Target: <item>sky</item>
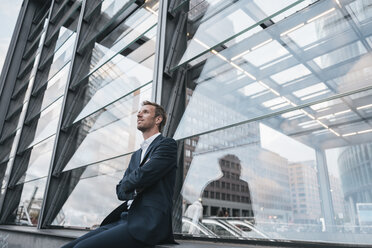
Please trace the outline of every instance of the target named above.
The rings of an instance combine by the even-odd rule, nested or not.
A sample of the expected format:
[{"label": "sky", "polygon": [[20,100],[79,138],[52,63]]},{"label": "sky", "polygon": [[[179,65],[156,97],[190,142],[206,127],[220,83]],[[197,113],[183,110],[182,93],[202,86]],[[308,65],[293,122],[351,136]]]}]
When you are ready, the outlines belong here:
[{"label": "sky", "polygon": [[2,69],[5,59],[6,55],[9,45],[13,32],[17,19],[20,8],[21,8],[22,0],[0,0],[0,19],[1,23],[0,28],[0,69]]},{"label": "sky", "polygon": [[[285,158],[290,162],[316,161],[316,155],[314,149],[290,137],[263,124],[260,124],[260,138],[262,147],[268,150],[276,153]],[[340,177],[338,169],[338,158],[340,154],[343,150],[343,148],[326,149],[325,151],[328,173],[338,178]],[[282,145],[285,144],[285,146]]]}]

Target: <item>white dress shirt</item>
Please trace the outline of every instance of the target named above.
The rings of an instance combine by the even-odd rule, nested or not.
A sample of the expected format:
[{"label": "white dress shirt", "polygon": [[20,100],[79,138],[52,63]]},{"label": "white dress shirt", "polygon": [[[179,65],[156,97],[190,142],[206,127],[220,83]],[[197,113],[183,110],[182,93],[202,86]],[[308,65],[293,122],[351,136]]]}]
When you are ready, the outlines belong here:
[{"label": "white dress shirt", "polygon": [[160,132],[158,132],[142,142],[140,145],[142,150],[141,155],[141,159],[140,163],[141,163],[145,155],[148,148],[151,144],[156,138],[156,137],[160,135]]},{"label": "white dress shirt", "polygon": [[[156,137],[160,135],[160,132],[158,132],[145,140],[140,144],[141,148],[141,159],[140,163],[141,163],[145,155],[148,148],[151,144],[156,138]],[[127,209],[129,209],[133,201],[134,200],[128,200],[127,203]]]}]

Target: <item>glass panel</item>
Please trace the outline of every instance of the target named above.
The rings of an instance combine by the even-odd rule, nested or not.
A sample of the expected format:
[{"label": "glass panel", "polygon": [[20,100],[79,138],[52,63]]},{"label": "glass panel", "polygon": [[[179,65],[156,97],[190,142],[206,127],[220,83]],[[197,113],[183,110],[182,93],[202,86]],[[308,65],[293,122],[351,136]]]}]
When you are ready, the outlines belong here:
[{"label": "glass panel", "polygon": [[[372,169],[370,161],[372,152],[372,125],[368,121],[372,116],[372,89],[319,104],[252,122],[193,137],[185,140],[184,167],[185,177],[181,192],[185,220],[182,230],[185,234],[199,235],[202,231],[194,227],[203,225],[220,238],[247,239],[251,238],[291,240],[356,244],[370,244],[372,194],[369,186],[372,179]],[[224,112],[220,109],[213,114],[218,117]],[[325,114],[333,114],[329,119],[321,117]],[[190,220],[195,226],[189,225]]]},{"label": "glass panel", "polygon": [[42,142],[34,146],[32,149],[26,173],[21,177],[17,184],[24,183],[33,180],[48,176],[48,173],[55,139],[55,134],[53,136]]},{"label": "glass panel", "polygon": [[33,108],[28,110],[29,112],[29,116],[34,116],[45,109],[49,106],[59,98],[64,95],[65,88],[67,81],[69,71],[70,67],[70,63],[67,63],[54,77],[49,80],[43,96],[42,97],[42,102],[40,107],[38,104],[33,105]]},{"label": "glass panel", "polygon": [[336,148],[326,150],[326,155],[328,167],[328,172],[330,175],[330,182],[336,226],[339,232],[366,233],[371,233],[370,227],[371,223],[371,208],[372,204],[371,191],[369,185],[372,179],[372,172],[371,161],[372,147],[371,142],[360,144],[354,144],[347,146]]},{"label": "glass panel", "polygon": [[[351,25],[346,13],[342,12],[335,1],[319,1],[306,8],[306,10],[298,12],[265,29],[226,48],[220,52],[213,50],[203,65],[194,70],[202,69],[193,80],[196,85],[195,89],[189,92],[190,101],[175,135],[177,139],[183,138],[244,121],[312,102],[329,98],[337,94],[371,88],[372,68],[371,50],[364,38],[371,36],[372,29]],[[360,5],[359,11],[368,16],[368,11],[364,2],[360,0],[355,2]],[[213,109],[223,110],[218,117],[214,116]],[[371,19],[366,18],[363,25],[372,25]],[[199,120],[212,120],[207,123]]]},{"label": "glass panel", "polygon": [[[101,0],[100,2],[96,2],[92,8],[86,12],[85,16],[85,20],[89,22],[89,19],[96,18],[92,21],[92,25],[88,35],[84,41],[79,48],[85,49],[87,45],[91,44],[96,41],[97,38],[100,39],[103,37],[98,37],[104,34],[105,36],[110,35],[107,33],[112,31],[112,27],[117,25],[120,22],[127,18],[128,13],[132,11],[137,7],[135,0],[118,0],[120,1],[112,0]],[[96,11],[100,8],[101,12]]]},{"label": "glass panel", "polygon": [[65,86],[67,82],[68,74],[70,67],[70,63],[67,63],[55,76],[48,81],[47,88],[45,91],[41,108],[41,110],[43,110],[57,99],[63,95],[65,90]]},{"label": "glass panel", "polygon": [[366,49],[360,41],[359,41],[343,47],[324,55],[318,57],[313,59],[316,64],[321,68],[323,69],[327,67],[331,66],[337,63],[340,63],[355,57],[359,57],[364,54],[367,53]]},{"label": "glass panel", "polygon": [[[192,16],[198,16],[195,21],[199,21],[196,31],[188,45],[187,49],[180,61],[179,65],[186,63],[210,49],[221,43],[229,42],[231,44],[235,44],[261,30],[263,29],[255,24],[271,16],[271,23],[277,22],[310,4],[313,1],[301,1],[289,0],[283,1],[267,0],[263,1],[259,0],[251,1],[211,1],[203,2],[203,8],[198,5],[190,11]],[[200,16],[202,16],[200,21]]]},{"label": "glass panel", "polygon": [[62,104],[63,100],[63,98],[61,98],[55,102],[47,108],[42,112],[41,112],[40,116],[38,120],[37,127],[35,133],[34,139],[30,145],[27,147],[31,147],[47,138],[56,133]]},{"label": "glass panel", "polygon": [[[119,54],[102,66],[91,75],[89,77],[89,82],[86,87],[86,91],[89,91],[85,98],[86,105],[75,121],[80,119],[94,112],[108,104],[117,100],[134,90],[152,81],[155,52],[155,35],[153,37],[126,56]],[[154,27],[153,30],[157,30]]]},{"label": "glass panel", "polygon": [[59,34],[55,47],[54,52],[56,52],[71,36],[75,33],[76,29],[75,27],[74,30],[70,30],[69,28],[66,28],[62,26],[60,29]]},{"label": "glass panel", "polygon": [[370,7],[370,1],[366,0],[362,1],[351,1],[353,2],[347,4],[346,7],[351,14],[351,17],[359,23],[357,24],[366,24],[371,21],[372,13],[372,11]]},{"label": "glass panel", "polygon": [[152,89],[151,85],[142,88],[121,100],[103,109],[95,115],[82,120],[79,129],[84,131],[84,136],[80,136],[79,139],[81,143],[78,147],[74,154],[65,167],[64,171],[69,170],[94,163],[102,161],[134,151],[138,148],[143,139],[141,134],[136,129],[136,118],[137,112],[144,100],[151,99]]},{"label": "glass panel", "polygon": [[117,54],[134,42],[139,38],[143,36],[145,40],[152,39],[155,43],[155,26],[157,22],[157,13],[152,10],[148,6],[144,5],[123,22],[100,43],[96,43],[93,52],[91,64],[91,68],[90,73],[94,72],[101,66]]},{"label": "glass panel", "polygon": [[39,218],[39,215],[43,199],[46,182],[46,178],[41,179],[37,180],[27,183],[23,184],[23,189],[19,204],[17,209],[16,209],[14,214],[15,218],[14,222],[18,225],[23,225],[36,226]]},{"label": "glass panel", "polygon": [[[122,58],[118,61],[112,61],[108,63],[97,72],[90,77],[90,82],[87,88],[94,86],[92,85],[101,86],[100,88],[96,87],[96,92],[90,96],[89,102],[87,104],[76,118],[74,122],[75,122],[93,113],[103,107],[121,98],[130,93],[134,90],[146,85],[152,81],[153,74],[152,65],[149,69],[146,65],[145,61],[141,64],[129,58],[120,56]],[[110,69],[105,72],[106,67]],[[153,60],[153,54],[152,56],[151,63]]]},{"label": "glass panel", "polygon": [[101,14],[106,17],[109,18],[111,18],[120,11],[125,4],[129,2],[129,0],[103,0],[102,3],[101,10]]},{"label": "glass panel", "polygon": [[5,141],[5,143],[7,142],[6,140],[10,138],[10,136],[14,135],[17,129],[17,126],[19,122],[20,113],[21,109],[20,107],[24,108],[23,107],[21,104],[17,111],[17,113],[13,115],[9,120],[8,118],[4,124],[2,132],[0,137],[1,137],[0,142],[1,146]]},{"label": "glass panel", "polygon": [[[116,184],[119,182],[123,175],[123,174],[129,163],[130,155],[106,161],[100,163],[76,170],[72,172],[73,181],[77,181],[77,185],[67,190],[72,192],[52,223],[54,225],[68,227],[75,227],[94,228],[98,226],[107,215],[121,203],[117,198],[115,191]],[[100,184],[100,188],[96,186]],[[97,188],[94,190],[90,190],[93,188]]]},{"label": "glass panel", "polygon": [[76,33],[74,32],[56,52],[55,52],[51,67],[49,71],[48,80],[52,78],[64,65],[71,60],[73,53],[73,48],[75,41],[76,37]]}]

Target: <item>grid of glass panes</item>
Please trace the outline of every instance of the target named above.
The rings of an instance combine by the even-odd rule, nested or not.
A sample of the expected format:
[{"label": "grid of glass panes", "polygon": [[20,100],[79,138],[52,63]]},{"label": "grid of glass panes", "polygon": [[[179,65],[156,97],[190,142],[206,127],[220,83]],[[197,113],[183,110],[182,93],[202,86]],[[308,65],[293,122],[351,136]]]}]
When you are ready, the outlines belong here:
[{"label": "grid of glass panes", "polygon": [[[12,149],[2,149],[0,155],[2,185],[3,211],[1,217],[8,224],[37,225],[41,213],[44,219],[40,225],[89,228],[95,226],[118,202],[114,196],[115,186],[122,175],[128,163],[129,154],[138,149],[141,138],[135,128],[136,114],[143,100],[151,100],[152,90],[152,79],[154,67],[156,35],[159,1],[149,1],[143,2],[130,0],[76,1],[63,0],[45,4],[53,7],[51,15],[44,7],[42,17],[38,17],[39,22],[45,23],[44,29],[40,29],[40,24],[36,21],[30,33],[30,42],[25,51],[25,60],[20,68],[19,79],[26,78],[17,83],[13,94],[16,104],[11,104],[6,125],[0,139],[1,145]],[[82,197],[81,190],[97,184],[108,186],[102,188],[102,192],[96,191],[93,195]],[[104,204],[96,199],[107,194],[107,200]],[[49,189],[44,196],[46,185],[50,184]],[[31,71],[33,63],[36,70]],[[81,25],[81,18],[86,22]],[[46,207],[42,213],[43,203]],[[40,43],[40,49],[36,49]]]},{"label": "grid of glass panes", "polygon": [[188,104],[175,135],[175,139],[185,139],[184,168],[184,181],[179,201],[183,202],[182,233],[188,235],[241,239],[249,238],[356,243],[371,243],[369,226],[371,222],[372,191],[368,188],[372,181],[371,153],[372,131],[371,119],[372,35],[372,14],[369,1],[363,0],[348,1],[336,0],[312,1],[196,1],[190,1],[188,40],[188,47],[180,60],[173,65],[173,69],[187,64],[195,88],[188,89]]},{"label": "grid of glass panes", "polygon": [[[63,129],[70,130],[65,134],[67,142],[60,142],[57,146],[57,151],[53,173],[63,178],[70,178],[69,183],[59,182],[66,186],[66,191],[62,192],[56,191],[53,197],[61,199],[57,209],[45,209],[50,217],[50,225],[55,226],[91,228],[96,227],[105,216],[120,203],[115,196],[115,186],[122,176],[129,162],[130,154],[139,148],[142,137],[136,129],[136,115],[143,101],[152,99],[152,81],[155,57],[155,48],[158,13],[158,1],[149,1],[139,4],[135,1],[121,0],[123,1],[104,0],[83,17],[97,28],[80,31],[88,38],[82,40],[76,51],[90,51],[84,53],[83,68],[72,75],[70,88],[77,92],[76,100],[66,103],[65,108],[71,110],[65,117],[62,124]],[[100,185],[98,190],[88,190],[96,187]]]}]

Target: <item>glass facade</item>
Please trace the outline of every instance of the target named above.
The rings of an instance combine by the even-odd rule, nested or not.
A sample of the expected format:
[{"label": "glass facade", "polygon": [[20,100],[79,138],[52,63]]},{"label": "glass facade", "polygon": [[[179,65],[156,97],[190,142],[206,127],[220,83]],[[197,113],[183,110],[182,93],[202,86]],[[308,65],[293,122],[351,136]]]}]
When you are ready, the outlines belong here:
[{"label": "glass facade", "polygon": [[[372,54],[372,0],[255,0],[251,1],[191,0],[172,1],[96,0],[54,0],[23,7],[30,21],[22,54],[12,81],[3,79],[0,99],[8,104],[0,106],[0,171],[1,193],[0,224],[25,225],[43,228],[93,229],[120,203],[115,194],[115,187],[127,167],[131,154],[140,147],[142,137],[136,126],[136,113],[145,99],[162,103],[168,112],[168,121],[164,135],[173,137],[179,144],[179,168],[173,214],[174,232],[183,236],[245,240],[257,239],[271,241],[326,242],[348,244],[372,244]],[[3,93],[11,92],[8,98]]]},{"label": "glass facade", "polygon": [[[183,207],[182,232],[187,235],[228,238],[254,238],[278,240],[318,241],[340,243],[371,243],[371,191],[370,135],[372,131],[368,112],[371,107],[371,34],[368,27],[372,24],[370,1],[289,1],[267,1],[189,1],[188,20],[191,24],[187,31],[188,44],[180,60],[172,64],[174,69],[187,65],[188,71],[192,71],[187,92],[187,106],[175,133],[174,138],[185,140],[183,184],[180,197]],[[213,234],[205,232],[202,228],[208,228]],[[195,209],[201,209],[198,215]]]}]

